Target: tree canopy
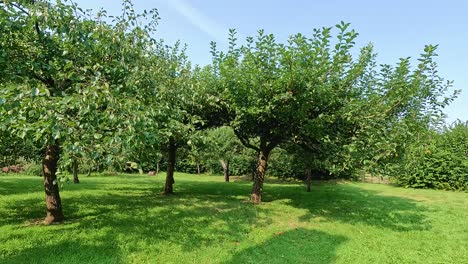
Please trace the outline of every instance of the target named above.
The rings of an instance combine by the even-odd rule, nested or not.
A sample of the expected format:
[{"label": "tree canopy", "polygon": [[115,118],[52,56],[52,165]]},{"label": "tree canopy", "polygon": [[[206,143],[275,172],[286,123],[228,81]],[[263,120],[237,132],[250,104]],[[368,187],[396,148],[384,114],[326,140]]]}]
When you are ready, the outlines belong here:
[{"label": "tree canopy", "polygon": [[[63,150],[79,152],[102,148],[101,153],[105,153],[110,158],[139,136],[138,127],[152,127],[144,116],[151,112],[141,106],[140,100],[144,94],[140,93],[141,88],[149,84],[145,70],[145,58],[154,52],[155,42],[150,36],[158,20],[157,11],[136,15],[129,1],[123,1],[123,15],[108,23],[105,13],[101,12],[96,19],[73,3],[40,1],[34,2],[12,2],[6,1],[1,3],[0,18],[0,45],[2,52],[0,56],[1,100],[4,114],[0,121],[1,127],[21,137],[33,138],[46,148],[46,154],[43,166],[48,207],[48,222],[60,221],[62,217],[60,198],[56,181],[57,163]],[[138,21],[146,17],[148,22],[143,24]]]},{"label": "tree canopy", "polygon": [[256,38],[248,37],[245,45],[238,47],[235,30],[231,30],[229,40],[230,46],[226,52],[218,52],[213,44],[214,74],[218,77],[219,89],[223,91],[222,96],[234,117],[230,123],[239,139],[245,146],[256,150],[259,154],[257,169],[251,198],[252,202],[260,202],[264,178],[270,152],[280,144],[294,141],[299,142],[310,150],[328,148],[331,170],[339,173],[363,167],[352,163],[382,158],[393,154],[398,143],[391,139],[409,131],[400,124],[410,124],[419,123],[427,124],[441,114],[441,110],[452,98],[439,99],[451,84],[437,75],[437,69],[434,59],[436,46],[426,46],[416,69],[412,71],[408,58],[402,59],[396,67],[385,65],[378,67],[372,45],[361,48],[357,56],[353,56],[355,40],[358,35],[356,31],[349,29],[349,24],[342,22],[336,25],[336,38],[332,37],[333,27],[316,29],[310,38],[301,34],[291,35],[286,44],[278,43],[273,35],[260,30]]}]

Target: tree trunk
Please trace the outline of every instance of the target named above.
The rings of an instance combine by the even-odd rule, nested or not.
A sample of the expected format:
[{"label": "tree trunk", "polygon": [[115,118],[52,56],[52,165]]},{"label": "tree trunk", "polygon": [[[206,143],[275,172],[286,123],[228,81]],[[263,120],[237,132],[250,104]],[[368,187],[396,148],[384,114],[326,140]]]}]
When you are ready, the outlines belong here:
[{"label": "tree trunk", "polygon": [[197,175],[200,175],[200,162],[198,161],[196,161],[197,171]]},{"label": "tree trunk", "polygon": [[306,177],[305,181],[306,185],[306,191],[309,192],[311,191],[311,186],[312,174],[312,170],[309,168],[308,167],[305,171]]},{"label": "tree trunk", "polygon": [[159,173],[159,162],[157,162],[156,173],[157,176]]},{"label": "tree trunk", "polygon": [[173,192],[173,184],[175,183],[174,178],[174,174],[176,158],[176,152],[177,148],[175,140],[171,137],[169,140],[168,151],[168,161],[166,175],[166,180],[164,192],[165,195],[172,194]]},{"label": "tree trunk", "polygon": [[225,182],[229,182],[229,161],[226,161],[222,160],[220,161],[223,169],[223,171]]},{"label": "tree trunk", "polygon": [[47,145],[46,150],[45,157],[42,164],[42,167],[44,179],[44,186],[46,197],[47,214],[45,220],[45,224],[50,224],[63,221],[63,214],[57,178],[56,179],[57,164],[60,157],[60,146],[53,144],[51,145]]},{"label": "tree trunk", "polygon": [[73,177],[73,182],[77,184],[78,183],[80,183],[78,176],[78,163],[77,159],[73,159],[72,165]]},{"label": "tree trunk", "polygon": [[269,155],[269,151],[262,149],[261,148],[258,154],[258,161],[255,174],[254,177],[253,186],[251,196],[251,202],[256,204],[261,203],[261,198],[264,180],[266,172],[268,159]]},{"label": "tree trunk", "polygon": [[92,167],[91,164],[88,168],[87,176],[88,178],[91,174]]}]

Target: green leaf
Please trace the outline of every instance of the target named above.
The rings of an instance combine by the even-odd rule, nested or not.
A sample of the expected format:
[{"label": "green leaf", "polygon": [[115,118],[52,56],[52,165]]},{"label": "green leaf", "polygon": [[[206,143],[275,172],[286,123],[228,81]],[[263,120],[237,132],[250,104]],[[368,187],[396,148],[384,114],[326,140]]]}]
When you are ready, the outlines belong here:
[{"label": "green leaf", "polygon": [[40,94],[40,90],[36,87],[35,86],[32,90],[31,95],[32,93],[32,97],[35,97],[39,95]]},{"label": "green leaf", "polygon": [[54,139],[56,140],[61,138],[61,134],[60,131],[56,131],[53,136]]}]

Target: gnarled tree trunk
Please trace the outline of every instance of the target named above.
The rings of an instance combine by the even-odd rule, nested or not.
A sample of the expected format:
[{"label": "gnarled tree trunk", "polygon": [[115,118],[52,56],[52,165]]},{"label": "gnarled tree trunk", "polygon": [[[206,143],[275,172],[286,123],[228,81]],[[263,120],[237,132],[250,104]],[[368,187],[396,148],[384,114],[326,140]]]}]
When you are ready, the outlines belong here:
[{"label": "gnarled tree trunk", "polygon": [[166,175],[166,180],[165,185],[164,194],[172,194],[173,192],[173,184],[175,183],[174,178],[174,174],[176,158],[176,152],[177,148],[176,144],[175,139],[171,137],[169,140],[168,151],[168,161]]},{"label": "gnarled tree trunk", "polygon": [[78,176],[78,163],[77,159],[73,159],[72,164],[73,180],[74,183],[80,183]]},{"label": "gnarled tree trunk", "polygon": [[59,193],[58,180],[57,182],[56,174],[58,161],[60,157],[60,147],[55,144],[51,144],[46,147],[46,151],[44,159],[42,165],[44,180],[44,186],[46,197],[47,214],[45,220],[45,224],[50,224],[63,221],[63,217],[64,218],[62,209],[61,200]]},{"label": "gnarled tree trunk", "polygon": [[220,160],[223,170],[223,171],[225,182],[229,182],[229,162],[228,160],[224,161],[225,160]]},{"label": "gnarled tree trunk", "polygon": [[269,154],[270,151],[264,148],[261,148],[258,153],[258,161],[256,171],[254,176],[253,185],[251,196],[251,202],[256,204],[261,203],[261,198],[262,192],[267,166]]}]

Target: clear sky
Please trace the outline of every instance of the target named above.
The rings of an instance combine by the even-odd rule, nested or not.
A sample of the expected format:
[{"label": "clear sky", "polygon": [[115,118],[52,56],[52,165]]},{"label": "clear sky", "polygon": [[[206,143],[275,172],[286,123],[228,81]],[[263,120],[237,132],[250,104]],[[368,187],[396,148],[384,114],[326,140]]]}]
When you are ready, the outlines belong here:
[{"label": "clear sky", "polygon": [[[357,48],[372,42],[378,55],[378,62],[394,64],[402,57],[412,57],[414,63],[426,44],[439,44],[437,61],[440,75],[446,79],[454,81],[454,89],[461,89],[462,93],[446,110],[449,122],[459,119],[466,121],[468,117],[468,1],[460,0],[401,0],[387,1],[355,0],[351,1],[341,0],[316,1],[312,0],[234,0],[227,1],[218,0],[133,0],[137,10],[157,8],[161,19],[157,38],[162,38],[171,43],[179,39],[188,45],[188,55],[193,63],[204,65],[210,63],[209,42],[216,41],[221,50],[225,50],[228,28],[235,28],[239,34],[239,39],[254,35],[258,29],[264,29],[268,33],[272,33],[280,40],[285,40],[288,36],[296,33],[311,34],[313,28],[332,26],[341,21],[350,22],[352,27],[360,34],[357,40]],[[104,8],[111,14],[119,14],[121,8],[120,1],[112,0],[76,0],[81,7],[95,9]]]}]

